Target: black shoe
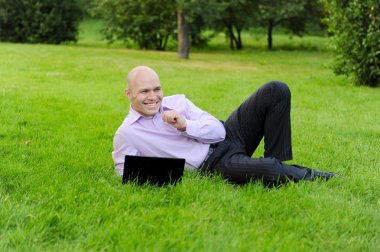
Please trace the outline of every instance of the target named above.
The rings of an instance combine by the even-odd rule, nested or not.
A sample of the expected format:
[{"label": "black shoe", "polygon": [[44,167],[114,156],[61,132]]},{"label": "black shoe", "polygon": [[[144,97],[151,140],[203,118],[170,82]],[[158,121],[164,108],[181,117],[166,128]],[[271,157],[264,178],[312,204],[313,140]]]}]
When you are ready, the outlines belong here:
[{"label": "black shoe", "polygon": [[312,180],[319,179],[328,180],[336,176],[337,176],[337,174],[330,172],[326,172],[317,170],[313,169],[315,170],[311,170],[311,174]]},{"label": "black shoe", "polygon": [[294,164],[292,164],[292,166],[303,169],[305,169],[306,172],[304,177],[303,180],[308,180],[313,181],[317,179],[322,179],[327,181],[328,180],[334,177],[344,177],[334,173],[330,172],[326,172],[314,169],[309,168],[302,166]]}]

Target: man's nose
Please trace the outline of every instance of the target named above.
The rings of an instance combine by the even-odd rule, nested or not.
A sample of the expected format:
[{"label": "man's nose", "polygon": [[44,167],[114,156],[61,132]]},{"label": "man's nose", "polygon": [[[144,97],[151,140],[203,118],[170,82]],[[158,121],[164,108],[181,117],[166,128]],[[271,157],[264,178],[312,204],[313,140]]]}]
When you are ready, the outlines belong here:
[{"label": "man's nose", "polygon": [[147,98],[150,99],[154,99],[155,97],[154,92],[150,91],[152,92],[148,92],[148,94]]}]

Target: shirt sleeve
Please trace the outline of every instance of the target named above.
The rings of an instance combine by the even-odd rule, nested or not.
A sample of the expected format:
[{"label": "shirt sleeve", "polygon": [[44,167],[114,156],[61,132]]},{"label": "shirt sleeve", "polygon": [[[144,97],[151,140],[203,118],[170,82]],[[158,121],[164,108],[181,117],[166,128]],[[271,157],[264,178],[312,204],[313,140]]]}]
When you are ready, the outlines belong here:
[{"label": "shirt sleeve", "polygon": [[190,100],[186,99],[186,124],[187,122],[186,131],[183,133],[190,138],[195,139],[201,142],[210,144],[219,142],[225,139],[226,133],[224,126],[220,121],[210,114],[202,110],[193,104]]},{"label": "shirt sleeve", "polygon": [[138,155],[138,150],[129,144],[125,137],[122,133],[116,132],[116,133],[114,137],[113,144],[114,149],[112,153],[112,155],[114,162],[116,172],[121,176],[123,175],[125,158],[125,155]]}]

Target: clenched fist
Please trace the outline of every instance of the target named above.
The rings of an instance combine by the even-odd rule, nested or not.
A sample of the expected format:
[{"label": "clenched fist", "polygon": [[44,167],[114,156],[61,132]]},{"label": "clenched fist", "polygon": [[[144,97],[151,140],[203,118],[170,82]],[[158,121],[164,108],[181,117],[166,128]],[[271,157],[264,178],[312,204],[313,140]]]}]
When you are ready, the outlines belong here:
[{"label": "clenched fist", "polygon": [[171,125],[177,129],[181,131],[185,131],[186,129],[187,124],[185,119],[183,117],[178,111],[174,110],[166,110],[168,111],[164,111],[162,115],[162,120],[167,123]]}]

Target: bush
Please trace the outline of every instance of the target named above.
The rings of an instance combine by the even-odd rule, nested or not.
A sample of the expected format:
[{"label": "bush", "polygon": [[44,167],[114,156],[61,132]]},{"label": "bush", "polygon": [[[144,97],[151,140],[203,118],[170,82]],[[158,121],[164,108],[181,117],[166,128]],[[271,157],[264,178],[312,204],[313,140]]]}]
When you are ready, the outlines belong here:
[{"label": "bush", "polygon": [[81,18],[81,11],[79,6],[76,1],[70,0],[0,0],[0,41],[36,43],[41,43],[58,44],[65,41],[76,41],[78,29],[78,25]]},{"label": "bush", "polygon": [[335,61],[334,68],[335,73],[348,75],[353,77],[356,85],[366,85],[374,87],[380,85],[380,9],[378,0],[331,0],[326,2],[330,15],[328,22],[330,30],[334,36],[334,48],[337,56]]}]

